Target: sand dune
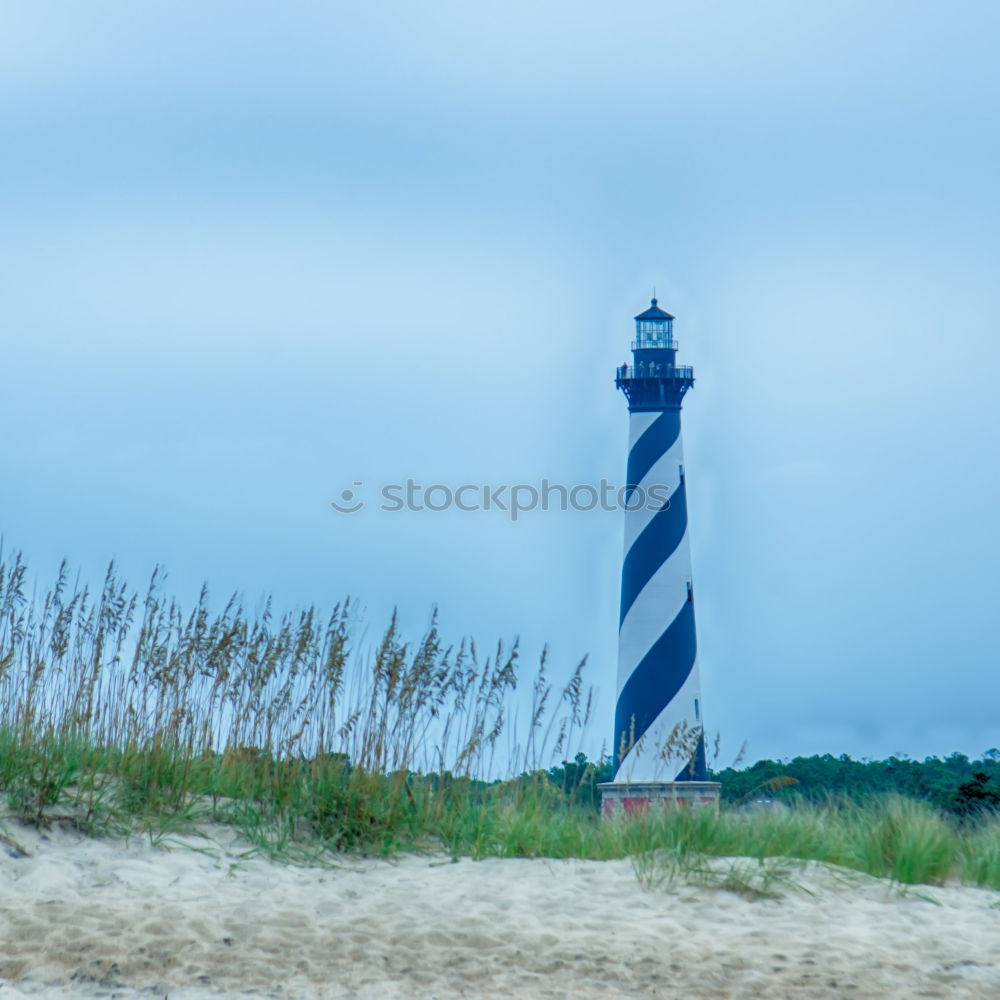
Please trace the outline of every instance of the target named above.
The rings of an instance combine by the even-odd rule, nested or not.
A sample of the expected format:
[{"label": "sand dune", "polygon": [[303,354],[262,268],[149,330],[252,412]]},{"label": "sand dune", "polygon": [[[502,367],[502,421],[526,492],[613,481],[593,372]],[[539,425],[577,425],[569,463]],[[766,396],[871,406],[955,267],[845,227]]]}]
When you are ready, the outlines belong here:
[{"label": "sand dune", "polygon": [[0,843],[0,998],[45,997],[199,998],[227,994],[255,997],[451,998],[684,997],[707,998],[1000,998],[1000,893],[954,886],[901,893],[885,882],[813,866],[798,871],[782,899],[750,902],[730,892],[682,885],[648,891],[639,885],[629,862],[499,860],[451,862],[443,858],[408,857],[396,862],[348,860],[333,869],[294,867],[242,855],[248,848],[233,837],[210,842],[191,838],[155,847],[137,838],[126,844],[11,828],[7,831],[32,854],[18,859]]}]

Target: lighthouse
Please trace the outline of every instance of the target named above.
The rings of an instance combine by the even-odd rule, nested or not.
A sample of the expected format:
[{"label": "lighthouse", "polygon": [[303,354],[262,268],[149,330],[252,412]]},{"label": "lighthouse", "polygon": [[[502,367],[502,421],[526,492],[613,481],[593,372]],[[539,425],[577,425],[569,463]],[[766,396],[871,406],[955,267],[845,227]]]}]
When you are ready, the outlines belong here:
[{"label": "lighthouse", "polygon": [[693,368],[677,364],[678,343],[674,338],[674,316],[660,308],[655,296],[649,308],[637,315],[631,362],[616,369],[615,383],[628,400],[629,436],[624,522],[625,532],[619,623],[617,690],[612,746],[614,778],[601,786],[605,816],[661,805],[716,804],[720,785],[707,779],[703,714],[698,671],[694,592],[690,558],[686,480],[681,433],[681,409],[684,396],[694,384]]}]

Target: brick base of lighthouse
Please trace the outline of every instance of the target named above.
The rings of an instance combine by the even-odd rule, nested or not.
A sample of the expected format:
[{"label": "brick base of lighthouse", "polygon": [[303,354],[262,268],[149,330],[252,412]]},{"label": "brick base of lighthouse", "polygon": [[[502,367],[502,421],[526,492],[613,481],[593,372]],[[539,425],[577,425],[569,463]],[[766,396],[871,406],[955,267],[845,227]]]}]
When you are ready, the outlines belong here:
[{"label": "brick base of lighthouse", "polygon": [[721,785],[717,782],[705,781],[676,781],[672,782],[612,782],[600,784],[602,816],[607,819],[624,815],[629,816],[660,809],[718,808]]}]

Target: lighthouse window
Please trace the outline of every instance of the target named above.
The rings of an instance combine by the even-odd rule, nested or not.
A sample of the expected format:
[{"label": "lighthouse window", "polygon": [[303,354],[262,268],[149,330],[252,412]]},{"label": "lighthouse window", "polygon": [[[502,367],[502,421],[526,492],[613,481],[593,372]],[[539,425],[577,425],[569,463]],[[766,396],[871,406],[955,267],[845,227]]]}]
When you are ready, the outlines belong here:
[{"label": "lighthouse window", "polygon": [[700,720],[699,703],[698,699],[694,699],[694,710],[695,720],[698,721]]}]

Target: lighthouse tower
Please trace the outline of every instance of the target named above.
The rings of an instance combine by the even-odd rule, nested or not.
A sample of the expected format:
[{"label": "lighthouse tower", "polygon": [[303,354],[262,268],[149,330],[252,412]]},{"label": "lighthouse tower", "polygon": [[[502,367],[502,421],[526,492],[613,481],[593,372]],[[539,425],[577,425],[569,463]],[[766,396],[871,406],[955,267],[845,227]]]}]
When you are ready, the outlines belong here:
[{"label": "lighthouse tower", "polygon": [[613,735],[614,781],[602,786],[604,815],[645,808],[650,804],[715,804],[720,785],[707,781],[705,744],[697,659],[693,585],[689,547],[686,481],[681,435],[682,398],[694,383],[693,368],[676,364],[678,345],[673,335],[674,316],[660,308],[654,297],[649,308],[635,317],[636,333],[632,348],[633,362],[617,369],[615,383],[628,399],[629,439],[625,511],[625,539],[621,589],[617,697]]}]

